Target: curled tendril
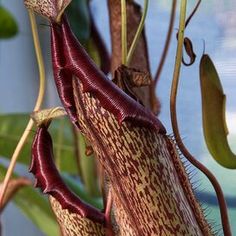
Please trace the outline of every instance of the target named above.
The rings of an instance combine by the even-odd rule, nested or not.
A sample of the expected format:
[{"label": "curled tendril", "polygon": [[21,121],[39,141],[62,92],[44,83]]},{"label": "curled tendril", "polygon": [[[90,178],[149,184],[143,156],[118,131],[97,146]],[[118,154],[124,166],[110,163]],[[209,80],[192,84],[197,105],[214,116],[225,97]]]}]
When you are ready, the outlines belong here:
[{"label": "curled tendril", "polygon": [[[183,46],[185,50],[185,51],[190,59],[189,63],[188,61],[187,63],[182,55],[182,63],[186,66],[190,66],[195,62],[196,56],[195,52],[194,51],[192,42],[190,38],[186,37],[185,36]],[[197,4],[196,5],[191,13],[185,22],[185,29],[186,29],[192,18],[195,14],[199,7],[201,2],[201,0],[198,0]],[[178,40],[178,32],[176,36]]]},{"label": "curled tendril", "polygon": [[185,20],[186,9],[187,1],[183,0],[181,2],[181,10],[179,27],[178,40],[178,45],[176,54],[176,58],[171,90],[170,106],[171,120],[172,126],[175,139],[178,146],[180,150],[187,160],[191,163],[197,168],[204,173],[214,187],[216,193],[220,208],[221,218],[224,234],[226,236],[232,236],[231,232],[228,215],[227,211],[227,207],[223,193],[222,189],[221,189],[220,185],[214,175],[202,164],[192,156],[182,141],[179,131],[178,124],[176,108],[176,102],[178,87],[180,71],[181,64],[182,50],[184,40]]}]

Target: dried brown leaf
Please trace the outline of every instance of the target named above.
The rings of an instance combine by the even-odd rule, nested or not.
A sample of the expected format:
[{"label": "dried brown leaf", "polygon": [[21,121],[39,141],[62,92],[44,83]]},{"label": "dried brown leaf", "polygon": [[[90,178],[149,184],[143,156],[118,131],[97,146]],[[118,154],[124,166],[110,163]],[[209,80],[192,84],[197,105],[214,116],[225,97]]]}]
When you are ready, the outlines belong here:
[{"label": "dried brown leaf", "polygon": [[[111,42],[112,44],[112,55],[111,66],[112,74],[121,64],[121,57],[122,59],[121,50],[121,7],[120,0],[108,0],[109,13],[110,19]],[[138,70],[146,72],[150,74],[149,55],[148,56],[147,43],[145,33],[144,29],[140,38],[129,66]],[[130,47],[141,19],[141,9],[138,4],[131,0],[127,0],[127,30],[128,34],[127,43],[128,48]],[[153,110],[154,114],[159,113],[160,105],[159,101],[155,96],[155,94],[151,94],[151,86],[144,87],[134,88],[134,90],[139,96],[145,106]]]}]

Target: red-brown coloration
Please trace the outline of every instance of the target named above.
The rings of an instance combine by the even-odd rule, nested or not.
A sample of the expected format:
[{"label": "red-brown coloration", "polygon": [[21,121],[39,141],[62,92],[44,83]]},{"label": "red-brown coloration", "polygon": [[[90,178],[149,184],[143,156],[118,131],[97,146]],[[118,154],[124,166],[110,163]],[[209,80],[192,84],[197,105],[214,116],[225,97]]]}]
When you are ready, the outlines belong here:
[{"label": "red-brown coloration", "polygon": [[212,235],[209,227],[204,217],[200,207],[194,196],[190,183],[177,153],[172,151],[174,147],[170,147],[169,143],[170,141],[167,136],[159,134],[154,130],[143,127],[136,127],[132,126],[126,121],[119,125],[113,114],[102,108],[100,102],[83,91],[81,83],[76,79],[74,79],[74,90],[78,115],[80,122],[82,131],[92,144],[97,157],[104,168],[106,173],[109,177],[114,199],[115,218],[120,231],[116,235],[142,236],[147,235]]},{"label": "red-brown coloration", "polygon": [[194,53],[193,46],[191,40],[187,37],[185,37],[184,40],[184,47],[186,52],[190,59],[191,60],[187,63],[184,59],[184,57],[182,57],[182,63],[186,66],[190,66],[194,63],[196,58],[196,54]]},{"label": "red-brown coloration", "polygon": [[91,156],[93,154],[93,150],[92,146],[88,145],[90,146],[86,146],[85,155],[87,156]]},{"label": "red-brown coloration", "polygon": [[[58,55],[63,63],[63,69],[55,65],[56,70],[53,74],[60,75],[62,70],[71,75],[69,80],[64,83],[73,91],[74,97],[70,99],[76,104],[76,110],[81,130],[91,144],[111,183],[114,198],[115,216],[120,229],[119,235],[141,236],[148,235],[212,235],[211,231],[195,198],[183,166],[178,155],[169,144],[170,141],[165,134],[165,129],[153,115],[119,89],[100,72],[95,65],[88,57],[86,53],[73,35],[64,17],[61,26],[52,24],[52,34],[58,33],[52,37],[52,48],[57,52],[61,51],[60,55],[52,54],[53,58]],[[56,77],[57,81],[64,77]]]},{"label": "red-brown coloration", "polygon": [[99,100],[104,108],[112,112],[117,118],[120,125],[125,120],[132,121],[132,125],[142,125],[154,128],[158,132],[164,133],[166,132],[164,127],[158,119],[147,109],[137,103],[126,94],[113,83],[99,70],[95,64],[89,57],[72,32],[65,17],[63,17],[61,26],[52,23],[52,56],[54,75],[60,97],[73,123],[76,123],[75,110],[73,97],[72,90],[72,75],[73,75],[80,79],[83,84],[83,92],[88,92]]},{"label": "red-brown coloration", "polygon": [[138,93],[133,89],[135,88],[139,88],[143,86],[148,86],[152,83],[152,79],[149,73],[145,72],[132,68],[127,67],[123,65],[122,65],[117,68],[117,69],[114,74],[114,77],[112,81],[127,94],[132,98],[143,105],[145,104],[145,101],[143,101],[143,97],[140,97]]},{"label": "red-brown coloration", "polygon": [[[108,6],[110,26],[111,42],[112,53],[111,62],[111,71],[114,77],[114,72],[121,64],[122,60],[121,31],[121,5],[120,0],[107,0]],[[142,32],[139,39],[133,55],[129,64],[130,67],[146,72],[151,74],[150,67],[149,59],[147,42],[145,34],[145,28]],[[141,19],[142,13],[141,8],[137,2],[132,0],[127,0],[126,3],[127,27],[127,48],[130,48],[138,28]],[[156,95],[152,83],[149,86],[140,88],[134,88],[134,90],[142,101],[145,107],[151,109],[154,114],[159,114],[160,110],[160,103]]]},{"label": "red-brown coloration", "polygon": [[62,48],[62,42],[60,32],[57,26],[57,24],[53,24],[53,27],[51,27],[52,32],[51,33],[51,39],[53,43],[51,44],[52,58],[52,63],[53,67],[54,77],[58,92],[60,98],[66,111],[68,114],[73,124],[78,128],[77,116],[76,115],[75,105],[73,97],[72,80],[72,74],[64,69],[65,63],[66,65],[65,58],[61,55],[63,55]]},{"label": "red-brown coloration", "polygon": [[[148,110],[136,102],[115,86],[95,65],[74,36],[65,17],[63,17],[61,26],[52,22],[52,52],[54,75],[59,95],[68,114],[75,126],[81,130],[91,144],[97,157],[104,169],[105,174],[109,179],[112,193],[113,207],[116,224],[119,229],[114,231],[116,236],[177,235],[200,235],[208,236],[212,235],[210,228],[195,197],[186,172],[173,143],[165,133],[165,129],[159,120]],[[36,175],[36,185],[42,189],[44,193],[51,195],[50,200],[58,220],[63,228],[63,235],[104,235],[104,225],[109,229],[106,233],[113,235],[113,230],[109,222],[109,215],[112,208],[112,201],[107,200],[107,207],[105,215],[94,208],[84,203],[69,190],[62,180],[53,162],[52,141],[46,126],[41,125],[36,134],[32,149],[33,155],[30,170]],[[192,49],[191,41],[189,40],[186,45],[188,55],[195,60],[195,56]],[[86,233],[81,234],[80,229]]]},{"label": "red-brown coloration", "polygon": [[[112,73],[121,65],[122,61],[122,53],[121,47],[122,49],[121,36],[121,5],[120,0],[107,0],[108,8],[109,12],[110,30],[111,37],[112,57],[111,59],[112,61],[111,65]],[[140,6],[136,1],[130,0],[126,0],[127,24],[127,48],[131,48],[130,47],[134,38],[140,22],[142,14],[142,10]],[[147,41],[145,35],[145,28],[142,32],[133,56],[129,64],[130,67],[135,68],[139,70],[145,71],[150,73],[150,67],[148,51],[147,45]]]},{"label": "red-brown coloration", "polygon": [[91,206],[83,202],[75,195],[70,191],[63,181],[53,161],[53,150],[51,137],[47,130],[48,129],[44,126],[39,127],[35,136],[32,147],[32,159],[30,167],[30,171],[35,175],[36,181],[36,187],[40,187],[44,193],[46,193],[54,197],[61,205],[62,209],[67,209],[70,213],[75,213],[81,216],[92,220],[98,223],[104,223],[104,214],[99,211]]},{"label": "red-brown coloration", "polygon": [[201,0],[198,0],[198,1],[193,10],[187,19],[185,23],[185,28],[186,28],[194,15],[197,11],[201,3]]},{"label": "red-brown coloration", "polygon": [[50,203],[52,208],[54,212],[61,230],[61,236],[105,236],[105,232],[104,225],[102,224],[96,223],[91,220],[87,218],[81,217],[80,215],[73,213],[69,212],[68,209],[62,209],[60,202],[58,202],[55,198],[51,197],[49,197]]},{"label": "red-brown coloration", "polygon": [[[196,54],[194,52],[192,42],[188,37],[185,37],[184,40],[184,47],[186,52],[190,59],[191,60],[187,63],[184,59],[184,57],[182,57],[182,63],[186,66],[190,66],[194,63],[196,58]],[[200,6],[201,0],[198,0],[197,4],[196,5],[191,13],[187,19],[185,23],[185,29],[186,29],[189,23],[196,12],[199,6]],[[178,32],[176,36],[177,38],[178,40]]]}]

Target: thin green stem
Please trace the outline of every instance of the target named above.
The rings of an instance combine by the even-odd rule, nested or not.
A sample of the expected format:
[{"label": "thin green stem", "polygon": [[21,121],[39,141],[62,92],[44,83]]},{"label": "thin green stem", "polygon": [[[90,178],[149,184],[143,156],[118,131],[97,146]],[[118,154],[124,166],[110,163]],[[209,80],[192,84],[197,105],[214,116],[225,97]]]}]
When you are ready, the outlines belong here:
[{"label": "thin green stem", "polygon": [[[40,79],[39,86],[39,90],[37,100],[35,105],[34,110],[35,111],[39,110],[42,104],[44,96],[45,88],[45,72],[42,54],[39,41],[36,22],[35,17],[33,11],[29,10],[29,14],[31,25],[34,44],[39,70],[39,75]],[[19,141],[13,154],[6,174],[3,183],[2,190],[0,194],[0,207],[2,204],[2,202],[11,177],[19,155],[30,133],[34,123],[32,119],[30,119]]]},{"label": "thin green stem", "polygon": [[193,156],[191,154],[185,146],[181,138],[178,125],[176,106],[177,94],[179,79],[182,56],[182,53],[184,38],[185,21],[187,0],[181,0],[180,22],[179,23],[178,43],[177,48],[175,64],[171,89],[170,105],[171,121],[175,140],[181,152],[186,158],[188,161],[205,174],[213,186],[215,190],[219,204],[221,216],[223,231],[225,236],[232,236],[231,232],[228,215],[226,202],[225,201],[223,192],[217,180],[213,174],[201,163]]},{"label": "thin green stem", "polygon": [[128,66],[132,58],[134,52],[139,40],[141,34],[143,30],[146,17],[148,8],[149,0],[145,0],[144,3],[144,8],[141,20],[136,33],[129,50],[127,58],[127,64]]},{"label": "thin green stem", "polygon": [[179,26],[178,39],[177,49],[175,63],[173,78],[172,86],[171,90],[173,93],[171,97],[171,103],[175,102],[176,100],[177,90],[179,79],[181,65],[182,57],[182,53],[184,38],[185,23],[186,11],[187,0],[182,0],[181,3],[181,10]]},{"label": "thin green stem", "polygon": [[127,65],[127,23],[126,6],[126,0],[121,0],[121,24],[122,22],[121,30],[122,46],[122,64]]}]

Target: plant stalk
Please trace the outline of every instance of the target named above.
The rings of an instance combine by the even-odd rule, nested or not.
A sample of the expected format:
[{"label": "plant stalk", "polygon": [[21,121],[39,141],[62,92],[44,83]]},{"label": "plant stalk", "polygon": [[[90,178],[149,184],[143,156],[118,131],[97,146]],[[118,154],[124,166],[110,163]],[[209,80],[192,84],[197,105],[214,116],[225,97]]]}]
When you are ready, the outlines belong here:
[{"label": "plant stalk", "polygon": [[174,136],[177,144],[180,150],[189,162],[191,163],[205,174],[213,186],[215,190],[219,204],[220,209],[221,219],[223,230],[225,236],[230,236],[232,235],[229,222],[227,207],[223,193],[220,185],[214,175],[201,163],[193,156],[191,154],[185,146],[182,140],[179,132],[177,116],[176,107],[177,93],[179,80],[181,63],[182,59],[182,53],[184,38],[185,23],[186,11],[187,0],[181,0],[180,22],[179,23],[178,43],[177,48],[175,64],[172,83],[171,89],[170,104],[170,108],[171,120]]},{"label": "plant stalk", "polygon": [[139,40],[141,34],[143,30],[146,17],[148,8],[149,0],[145,0],[144,4],[144,8],[140,23],[139,24],[138,28],[131,45],[128,53],[127,60],[127,64],[128,66],[132,58],[134,52]]},{"label": "plant stalk", "polygon": [[[45,71],[43,59],[38,35],[36,21],[35,16],[32,10],[28,10],[31,26],[34,44],[39,71],[39,90],[37,99],[35,104],[34,111],[35,111],[39,110],[42,104],[44,96],[45,90]],[[13,172],[19,155],[33,127],[34,123],[35,122],[31,119],[30,119],[19,141],[13,154],[3,182],[3,185],[2,190],[0,194],[0,206],[2,205],[3,199],[11,177]]]}]

